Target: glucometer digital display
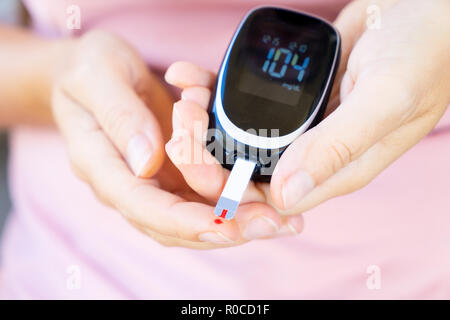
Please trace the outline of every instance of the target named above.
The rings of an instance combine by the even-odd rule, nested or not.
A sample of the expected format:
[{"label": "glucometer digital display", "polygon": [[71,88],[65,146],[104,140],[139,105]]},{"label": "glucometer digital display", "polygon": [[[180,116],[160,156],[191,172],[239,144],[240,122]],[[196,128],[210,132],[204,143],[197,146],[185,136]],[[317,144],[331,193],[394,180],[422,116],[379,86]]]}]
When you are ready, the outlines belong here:
[{"label": "glucometer digital display", "polygon": [[[317,45],[312,45],[305,34],[300,36],[287,26],[285,31],[264,26],[267,22],[260,28],[254,27],[245,34],[244,44],[237,56],[241,63],[240,76],[238,82],[238,89],[245,93],[286,105],[295,106],[300,101],[302,85],[307,80],[306,73],[310,68],[311,57],[317,49]],[[281,29],[279,25],[277,29]]]},{"label": "glucometer digital display", "polygon": [[[340,53],[340,36],[334,27],[322,19],[306,14],[286,9],[271,7],[261,7],[249,12],[236,31],[230,43],[219,71],[216,85],[212,95],[209,109],[211,129],[215,129],[209,138],[207,147],[225,168],[240,171],[239,175],[229,175],[235,179],[248,176],[257,181],[269,181],[276,163],[288,145],[304,132],[316,124],[322,119],[339,61]],[[232,189],[227,191],[227,185],[236,187],[239,183],[246,186],[248,181],[237,182],[233,181],[225,186],[223,196],[215,211],[216,215],[229,219],[233,216],[240,199]],[[244,167],[242,159],[252,164]],[[234,194],[232,201],[225,195]]]}]

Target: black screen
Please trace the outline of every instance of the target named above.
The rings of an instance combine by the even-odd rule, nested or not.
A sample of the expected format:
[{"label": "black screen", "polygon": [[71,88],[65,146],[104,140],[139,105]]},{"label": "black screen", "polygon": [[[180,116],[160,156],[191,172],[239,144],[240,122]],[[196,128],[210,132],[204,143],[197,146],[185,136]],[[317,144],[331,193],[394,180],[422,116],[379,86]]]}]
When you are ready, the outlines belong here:
[{"label": "black screen", "polygon": [[229,57],[228,66],[224,74],[224,87],[226,94],[222,97],[225,112],[233,123],[244,130],[253,129],[278,129],[281,136],[287,134],[298,128],[314,110],[326,87],[329,76],[332,71],[334,58],[337,52],[338,36],[333,28],[321,20],[289,10],[270,8],[263,8],[255,11],[248,17],[235,41]]}]

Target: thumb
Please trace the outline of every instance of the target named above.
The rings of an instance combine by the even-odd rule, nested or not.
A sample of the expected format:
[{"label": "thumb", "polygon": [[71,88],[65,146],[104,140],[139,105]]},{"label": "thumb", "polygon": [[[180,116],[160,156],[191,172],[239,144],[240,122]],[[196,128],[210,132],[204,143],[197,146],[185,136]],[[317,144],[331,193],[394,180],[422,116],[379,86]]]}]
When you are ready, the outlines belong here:
[{"label": "thumb", "polygon": [[342,97],[346,95],[351,88],[348,87],[348,82],[345,77],[350,55],[355,45],[366,30],[367,24],[369,18],[378,19],[382,12],[392,6],[397,0],[357,0],[349,3],[343,8],[334,22],[335,26],[341,35],[341,55],[339,67],[335,79],[329,102],[325,114],[326,116],[333,111],[339,104]]},{"label": "thumb", "polygon": [[318,125],[301,136],[289,146],[276,166],[271,182],[271,193],[276,205],[284,210],[291,209],[305,196],[317,186],[321,184],[340,170],[359,157],[379,140],[397,127],[408,118],[411,112],[408,107],[413,105],[411,100],[414,95],[410,94],[405,88],[398,88],[402,81],[395,81],[393,77],[378,75],[373,72],[368,72],[369,76],[360,76],[352,91],[338,108]]},{"label": "thumb", "polygon": [[139,84],[133,85],[130,80],[112,68],[98,68],[96,78],[89,75],[70,78],[63,82],[62,89],[65,95],[69,97],[93,115],[101,128],[128,163],[130,168],[137,177],[150,177],[158,170],[162,163],[164,158],[163,140],[160,126],[156,117],[139,95],[135,87],[139,85],[140,88],[152,88],[153,80],[149,74],[142,72],[139,78]]}]

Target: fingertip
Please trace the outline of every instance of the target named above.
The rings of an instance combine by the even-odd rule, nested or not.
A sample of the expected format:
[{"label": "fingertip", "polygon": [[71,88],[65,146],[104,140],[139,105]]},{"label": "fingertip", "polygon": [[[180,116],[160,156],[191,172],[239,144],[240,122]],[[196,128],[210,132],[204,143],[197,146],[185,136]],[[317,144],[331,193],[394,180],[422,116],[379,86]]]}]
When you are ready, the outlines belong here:
[{"label": "fingertip", "polygon": [[165,77],[166,82],[174,86],[181,88],[185,88],[194,86],[207,87],[211,87],[214,81],[215,77],[213,73],[198,66],[192,63],[183,61],[173,63],[166,72]]},{"label": "fingertip", "polygon": [[[220,242],[220,237],[224,237],[225,243],[233,243],[238,242],[241,238],[240,231],[238,226],[235,221],[231,220],[222,219],[215,216],[212,210],[213,209],[211,206],[211,214],[208,229],[212,232],[219,235],[219,240]],[[200,239],[200,234],[199,237]]]},{"label": "fingertip", "polygon": [[174,165],[178,167],[182,164],[185,163],[186,159],[184,159],[184,148],[185,150],[187,144],[185,136],[187,136],[181,131],[183,130],[178,130],[176,135],[175,135],[167,142],[165,146],[165,150],[170,159]]},{"label": "fingertip", "polygon": [[279,231],[276,236],[278,237],[287,236],[295,236],[301,233],[303,230],[304,225],[303,218],[301,215],[295,215],[293,216],[288,218],[284,218],[283,224],[282,225],[279,230]]},{"label": "fingertip", "polygon": [[303,134],[294,141],[286,150],[278,162],[273,173],[270,184],[270,191],[275,206],[281,211],[287,210],[315,187],[317,180],[315,180],[308,170],[310,168],[309,164],[315,165],[320,162],[315,159],[310,159],[312,146],[317,146],[318,137],[317,135],[318,125]]},{"label": "fingertip", "polygon": [[161,139],[157,136],[159,135],[146,132],[147,130],[143,133],[137,133],[129,139],[125,153],[125,157],[129,167],[135,176],[142,178],[149,178],[157,172],[163,163],[164,155]]},{"label": "fingertip", "polygon": [[266,238],[276,235],[282,224],[282,218],[273,208],[266,204],[257,202],[242,204],[238,209],[235,219],[241,230],[243,238],[247,240]]},{"label": "fingertip", "polygon": [[193,136],[196,141],[203,143],[206,137],[206,132],[208,125],[209,121],[209,117],[206,111],[200,106],[196,103],[191,101],[180,100],[174,104],[174,130],[177,130],[181,128],[186,130]]},{"label": "fingertip", "polygon": [[165,80],[168,84],[176,86],[179,75],[180,69],[182,69],[183,63],[184,62],[175,62],[170,65],[166,71],[164,78]]},{"label": "fingertip", "polygon": [[[275,169],[270,182],[270,194],[272,199],[273,205],[274,205],[280,210],[285,210],[282,196],[281,191],[283,181],[281,175],[277,172],[277,168],[275,168]],[[277,167],[281,164],[279,163],[278,162]]]},{"label": "fingertip", "polygon": [[158,153],[154,155],[144,167],[138,176],[140,178],[150,178],[156,174],[158,172],[162,165],[164,161],[164,156],[163,152],[158,152]]},{"label": "fingertip", "polygon": [[184,89],[181,94],[181,99],[187,101],[191,101],[196,103],[204,109],[206,110],[208,107],[211,95],[211,91],[208,89],[204,87],[191,87]]},{"label": "fingertip", "polygon": [[158,144],[155,148],[147,162],[146,162],[138,173],[135,172],[136,176],[140,178],[150,178],[156,174],[159,170],[163,164],[164,160],[164,150],[162,145]]},{"label": "fingertip", "polygon": [[298,215],[289,216],[287,219],[286,224],[293,235],[298,234],[302,232],[304,227],[304,219],[302,215],[300,214],[296,214]]},{"label": "fingertip", "polygon": [[198,194],[207,199],[216,200],[219,196],[225,182],[225,171],[212,154],[207,151],[204,146],[194,139],[187,132],[183,134],[175,136],[166,144],[166,151],[171,162],[175,165],[182,175],[187,184]]}]

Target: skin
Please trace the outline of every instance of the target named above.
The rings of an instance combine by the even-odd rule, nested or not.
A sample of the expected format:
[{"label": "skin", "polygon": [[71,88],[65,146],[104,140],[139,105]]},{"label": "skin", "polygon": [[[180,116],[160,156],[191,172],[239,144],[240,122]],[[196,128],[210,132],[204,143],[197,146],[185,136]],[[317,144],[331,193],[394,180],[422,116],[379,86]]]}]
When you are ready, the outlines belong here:
[{"label": "skin", "polygon": [[[350,4],[335,22],[343,37],[343,55],[327,118],[319,125],[298,138],[288,149],[280,161],[270,184],[250,184],[234,220],[218,224],[214,223],[213,208],[229,173],[204,152],[207,163],[188,164],[177,159],[193,146],[204,148],[202,141],[194,138],[193,130],[196,120],[206,129],[207,117],[206,108],[215,75],[190,63],[178,62],[170,67],[166,75],[167,82],[183,89],[182,99],[174,104],[172,98],[138,55],[126,42],[108,33],[93,31],[76,40],[44,41],[25,31],[0,27],[0,60],[3,77],[0,81],[0,126],[9,127],[19,124],[56,125],[67,143],[68,156],[77,175],[89,184],[100,200],[116,209],[137,228],[164,245],[206,249],[238,245],[253,239],[296,234],[304,227],[301,213],[328,199],[361,188],[432,129],[445,111],[450,101],[449,55],[445,54],[450,48],[449,2],[445,0],[425,1],[377,1],[382,11],[381,30],[365,30],[366,9],[370,1],[358,1]],[[285,191],[290,180],[295,188]],[[301,177],[300,182],[292,178]]]}]

